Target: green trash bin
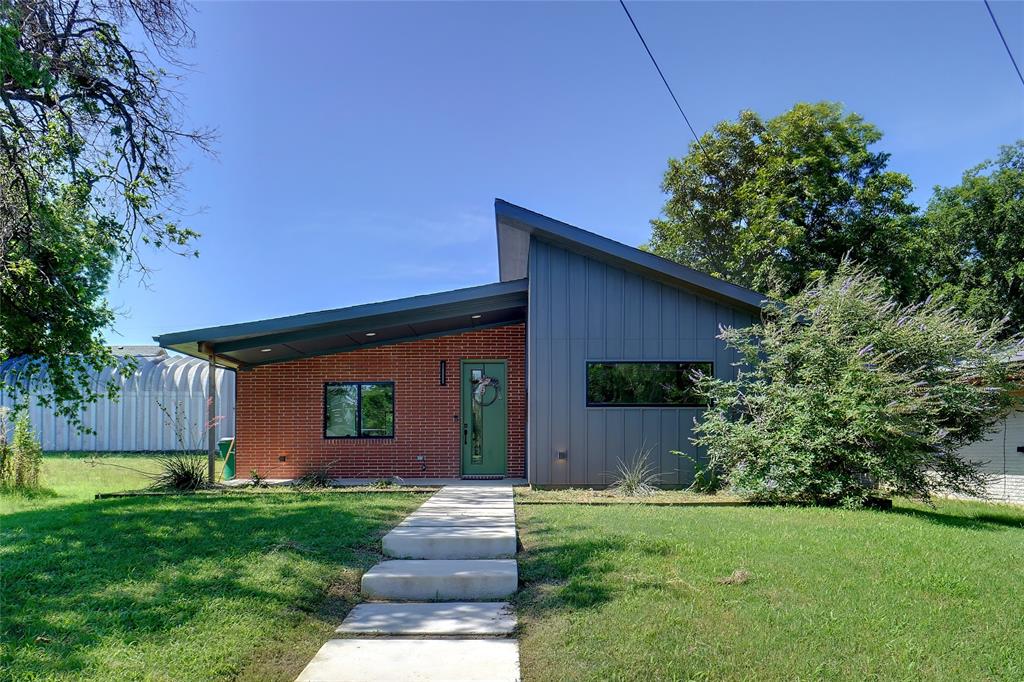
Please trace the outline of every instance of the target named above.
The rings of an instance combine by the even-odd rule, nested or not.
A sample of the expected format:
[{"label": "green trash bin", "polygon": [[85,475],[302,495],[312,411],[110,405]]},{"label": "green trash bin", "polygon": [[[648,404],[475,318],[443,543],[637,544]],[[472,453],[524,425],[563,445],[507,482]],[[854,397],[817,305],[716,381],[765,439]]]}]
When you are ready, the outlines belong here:
[{"label": "green trash bin", "polygon": [[218,446],[221,459],[225,459],[222,476],[222,480],[230,480],[235,478],[235,454],[233,446],[234,438],[223,438],[218,441]]}]

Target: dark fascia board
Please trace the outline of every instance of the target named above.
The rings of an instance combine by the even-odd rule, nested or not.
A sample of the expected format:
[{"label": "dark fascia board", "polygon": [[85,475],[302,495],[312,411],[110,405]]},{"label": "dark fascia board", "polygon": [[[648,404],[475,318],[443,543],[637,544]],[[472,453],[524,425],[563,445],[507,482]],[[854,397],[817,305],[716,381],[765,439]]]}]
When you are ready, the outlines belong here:
[{"label": "dark fascia board", "polygon": [[688,289],[710,298],[753,311],[760,310],[769,298],[750,289],[730,283],[656,255],[621,243],[496,198],[495,207],[500,271],[503,276],[524,273],[526,268],[520,243],[503,248],[503,243],[511,233],[508,228],[519,230],[539,239],[595,259],[629,269],[651,278]]},{"label": "dark fascia board", "polygon": [[160,346],[180,350],[193,344],[209,344],[217,352],[228,344],[235,350],[266,344],[268,338],[281,342],[337,333],[342,329],[356,329],[362,325],[400,324],[407,320],[423,321],[424,312],[439,319],[459,310],[473,311],[482,306],[493,310],[495,305],[509,307],[526,304],[527,284],[526,280],[517,280],[355,306],[257,321],[169,333],[153,337]]}]

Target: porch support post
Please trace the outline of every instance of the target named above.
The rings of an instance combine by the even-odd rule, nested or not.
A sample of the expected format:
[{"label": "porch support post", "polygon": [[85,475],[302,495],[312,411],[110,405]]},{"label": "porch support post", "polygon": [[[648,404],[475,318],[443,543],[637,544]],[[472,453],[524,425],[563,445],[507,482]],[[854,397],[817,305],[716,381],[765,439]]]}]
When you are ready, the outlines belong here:
[{"label": "porch support post", "polygon": [[211,486],[215,481],[215,462],[217,451],[217,431],[216,427],[217,419],[216,378],[216,364],[212,346],[206,343],[206,349],[209,361],[208,370],[208,390],[207,413],[208,445],[208,479]]}]

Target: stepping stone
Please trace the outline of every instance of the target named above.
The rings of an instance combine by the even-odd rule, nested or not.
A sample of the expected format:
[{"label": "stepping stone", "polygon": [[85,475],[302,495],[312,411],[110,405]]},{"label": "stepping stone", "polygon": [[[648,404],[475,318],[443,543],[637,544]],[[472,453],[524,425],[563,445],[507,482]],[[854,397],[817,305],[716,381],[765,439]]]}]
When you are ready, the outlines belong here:
[{"label": "stepping stone", "polygon": [[500,492],[496,493],[457,492],[456,492],[441,491],[428,499],[453,499],[468,500],[472,499],[487,500],[502,500],[500,501],[512,500],[514,497],[511,492],[507,493]]},{"label": "stepping stone", "polygon": [[479,516],[447,514],[426,514],[409,516],[399,524],[397,528],[413,526],[458,527],[510,527],[515,528],[515,520],[513,515]]},{"label": "stepping stone", "polygon": [[376,565],[363,575],[361,585],[362,594],[370,599],[420,600],[493,600],[508,597],[516,591],[518,583],[517,562],[511,559],[478,559],[474,560],[388,560]]},{"label": "stepping stone", "polygon": [[462,507],[485,508],[512,509],[514,505],[513,500],[473,500],[469,499],[465,500],[432,500],[422,503],[421,508],[440,507]]},{"label": "stepping stone", "polygon": [[506,636],[512,633],[516,624],[516,619],[507,602],[450,602],[408,603],[363,603],[356,606],[336,631],[342,633],[385,635],[455,635]]},{"label": "stepping stone", "polygon": [[434,516],[446,514],[454,516],[468,516],[481,518],[485,516],[498,516],[513,519],[515,518],[515,512],[512,508],[506,509],[485,509],[487,508],[475,509],[468,507],[461,508],[455,507],[433,507],[425,509],[421,507],[406,518],[411,518],[415,516]]},{"label": "stepping stone", "polygon": [[412,526],[398,526],[383,537],[382,544],[384,554],[392,557],[412,559],[493,559],[513,557],[517,549],[515,526],[490,527],[482,526],[457,527],[449,526],[432,527]]},{"label": "stepping stone", "polygon": [[372,638],[368,639],[334,639],[327,642],[298,677],[296,682],[429,682],[434,681],[457,682],[511,682],[519,680],[518,643],[509,639],[428,639]]}]

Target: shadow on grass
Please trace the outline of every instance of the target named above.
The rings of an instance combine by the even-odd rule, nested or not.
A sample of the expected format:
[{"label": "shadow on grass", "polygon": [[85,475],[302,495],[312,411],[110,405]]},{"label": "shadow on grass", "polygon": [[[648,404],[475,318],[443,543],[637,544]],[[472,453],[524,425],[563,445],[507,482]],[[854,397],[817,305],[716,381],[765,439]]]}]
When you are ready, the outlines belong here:
[{"label": "shadow on grass", "polygon": [[[536,524],[531,526],[526,538],[529,544],[519,558],[519,570],[522,589],[515,599],[518,607],[530,610],[538,616],[540,612],[563,609],[588,609],[598,607],[612,600],[617,592],[624,589],[642,589],[659,590],[663,588],[663,583],[633,581],[627,588],[622,581],[612,579],[611,574],[619,568],[617,556],[625,552],[637,553],[648,556],[666,556],[674,551],[669,543],[646,539],[639,541],[619,535],[605,535],[597,537],[573,537],[573,529],[586,530],[582,527],[560,524],[557,528],[549,524]],[[545,539],[552,536],[567,539],[546,545]]]},{"label": "shadow on grass", "polygon": [[969,529],[994,531],[1008,528],[1020,530],[1024,528],[1024,515],[1020,510],[1008,509],[1003,513],[992,511],[988,511],[979,514],[967,515],[953,513],[937,510],[900,507],[895,507],[888,512],[922,519],[934,523],[952,527]]},{"label": "shadow on grass", "polygon": [[[0,636],[9,645],[4,667],[40,677],[75,676],[79,671],[96,670],[91,650],[98,646],[128,649],[188,636],[220,637],[220,633],[202,631],[222,608],[226,619],[234,608],[263,619],[285,618],[288,613],[316,611],[327,596],[329,578],[350,570],[352,579],[377,560],[378,538],[404,515],[407,505],[382,496],[342,498],[310,494],[278,499],[236,496],[223,498],[133,498],[77,503],[4,515],[2,522],[0,557],[4,569],[0,585],[4,613]],[[234,633],[236,657],[259,645],[244,633]],[[166,675],[168,679],[183,679],[175,670],[155,670],[141,660],[139,674]],[[351,607],[349,600],[331,610]]]}]

